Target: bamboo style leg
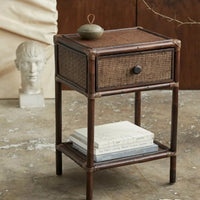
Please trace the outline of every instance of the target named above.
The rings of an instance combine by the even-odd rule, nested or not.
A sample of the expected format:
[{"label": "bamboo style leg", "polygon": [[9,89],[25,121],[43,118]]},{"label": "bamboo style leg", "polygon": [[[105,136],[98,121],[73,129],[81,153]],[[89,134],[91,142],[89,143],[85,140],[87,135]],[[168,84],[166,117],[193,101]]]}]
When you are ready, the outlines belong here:
[{"label": "bamboo style leg", "polygon": [[87,152],[87,172],[86,177],[87,175],[86,195],[86,200],[92,200],[93,196],[93,172],[92,167],[93,169],[94,149],[94,114],[95,100],[93,99],[88,99],[88,142],[87,147],[88,151]]},{"label": "bamboo style leg", "polygon": [[[56,82],[55,85],[55,91],[56,97],[55,101],[55,106],[56,124],[56,145],[60,144],[62,141],[62,95],[61,84],[60,82]],[[58,175],[62,175],[62,152],[56,150],[56,174]]]},{"label": "bamboo style leg", "polygon": [[[173,88],[172,103],[172,114],[171,134],[171,151],[176,152],[177,148],[177,132],[178,114],[178,87],[174,87],[176,88]],[[172,184],[176,182],[176,156],[172,156],[171,158],[170,156],[170,183]]]},{"label": "bamboo style leg", "polygon": [[141,125],[141,92],[139,91],[137,92],[135,92],[135,124],[139,126]]}]

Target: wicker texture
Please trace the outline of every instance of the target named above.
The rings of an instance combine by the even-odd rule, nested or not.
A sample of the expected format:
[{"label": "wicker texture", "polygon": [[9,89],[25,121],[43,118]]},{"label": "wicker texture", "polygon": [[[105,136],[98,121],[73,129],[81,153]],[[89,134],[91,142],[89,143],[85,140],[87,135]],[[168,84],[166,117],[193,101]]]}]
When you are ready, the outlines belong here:
[{"label": "wicker texture", "polygon": [[[127,85],[140,84],[144,85],[146,84],[157,83],[165,81],[172,79],[172,61],[173,51],[166,51],[159,50],[161,51],[150,52],[143,54],[133,54],[126,56],[120,55],[122,56],[116,56],[100,57],[98,60],[98,67],[97,71],[98,75],[97,90],[103,88],[112,88],[123,87],[123,86],[127,87]],[[133,67],[137,65],[141,65],[142,69],[141,73],[136,75],[132,71]]]},{"label": "wicker texture", "polygon": [[65,35],[65,37],[67,37],[78,43],[91,48],[101,48],[108,47],[121,46],[133,44],[144,43],[149,42],[153,42],[160,41],[165,39],[167,38],[160,37],[156,35],[148,33],[142,30],[138,29],[129,29],[127,30],[112,31],[104,32],[104,33],[102,37],[97,40],[82,40],[77,34],[71,35]]},{"label": "wicker texture", "polygon": [[59,69],[59,74],[64,77],[68,80],[72,82],[82,88],[87,89],[87,57],[84,55],[80,53],[66,47],[60,46],[59,45],[58,53],[59,51],[58,55],[59,63],[58,61]]}]

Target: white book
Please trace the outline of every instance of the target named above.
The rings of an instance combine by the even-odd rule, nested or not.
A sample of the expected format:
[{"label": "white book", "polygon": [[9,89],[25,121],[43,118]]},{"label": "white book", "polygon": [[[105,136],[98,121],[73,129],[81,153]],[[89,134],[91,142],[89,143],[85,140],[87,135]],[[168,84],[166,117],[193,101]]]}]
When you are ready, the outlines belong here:
[{"label": "white book", "polygon": [[[98,155],[94,155],[94,161],[98,162],[102,161],[111,160],[113,159],[125,157],[139,155],[144,154],[153,153],[158,151],[158,145],[156,144],[151,144],[153,145],[143,147],[135,148],[127,150],[120,151],[116,152],[102,154]],[[87,150],[84,149],[77,145],[73,143],[73,147],[84,154],[87,155]]]},{"label": "white book", "polygon": [[[102,148],[95,148],[94,146],[94,154],[97,155],[101,155],[101,154],[117,152],[131,149],[136,148],[149,146],[153,144],[153,140],[144,140],[137,143],[132,143],[127,145],[125,144],[110,146]],[[79,146],[86,151],[87,151],[87,145],[83,143],[79,140],[75,138],[71,137],[69,137],[69,141],[70,141],[74,144]]]},{"label": "white book", "polygon": [[[97,148],[111,146],[119,144],[125,144],[142,141],[143,140],[153,140],[155,135],[151,132],[132,123],[128,121],[120,121],[122,122],[118,122],[95,126],[94,135],[94,146]],[[82,142],[82,143],[87,144],[87,128],[82,128],[80,129],[76,129],[72,135],[75,139],[76,138]]]}]

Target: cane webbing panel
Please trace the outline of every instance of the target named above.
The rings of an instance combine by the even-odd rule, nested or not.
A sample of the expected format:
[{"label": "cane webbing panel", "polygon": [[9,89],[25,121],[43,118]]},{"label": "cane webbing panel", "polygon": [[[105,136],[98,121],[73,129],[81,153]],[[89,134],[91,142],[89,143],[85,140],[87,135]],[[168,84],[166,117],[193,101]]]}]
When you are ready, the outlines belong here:
[{"label": "cane webbing panel", "polygon": [[66,47],[59,45],[58,52],[58,58],[59,74],[64,77],[71,82],[76,84],[80,87],[86,89],[87,87],[87,57],[83,54]]},{"label": "cane webbing panel", "polygon": [[[109,56],[99,57],[97,64],[97,89],[106,88],[115,88],[130,85],[137,84],[141,84],[145,85],[146,84],[157,83],[172,79],[172,65],[173,51],[171,50],[166,51],[167,50],[162,50],[158,51],[154,51],[143,53],[138,53],[126,55],[113,56]],[[142,67],[141,73],[136,75],[132,71],[133,67],[137,65]]]}]

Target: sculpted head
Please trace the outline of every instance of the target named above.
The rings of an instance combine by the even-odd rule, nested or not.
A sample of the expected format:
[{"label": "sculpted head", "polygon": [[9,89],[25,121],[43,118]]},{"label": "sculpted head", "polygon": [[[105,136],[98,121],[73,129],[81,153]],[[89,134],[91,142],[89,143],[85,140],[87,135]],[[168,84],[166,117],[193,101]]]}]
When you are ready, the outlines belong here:
[{"label": "sculpted head", "polygon": [[18,47],[16,51],[16,58],[15,62],[18,70],[21,71],[22,88],[22,92],[28,94],[37,94],[41,92],[40,83],[40,75],[46,61],[44,51],[42,47],[38,42],[30,41],[26,41],[21,44]]}]

